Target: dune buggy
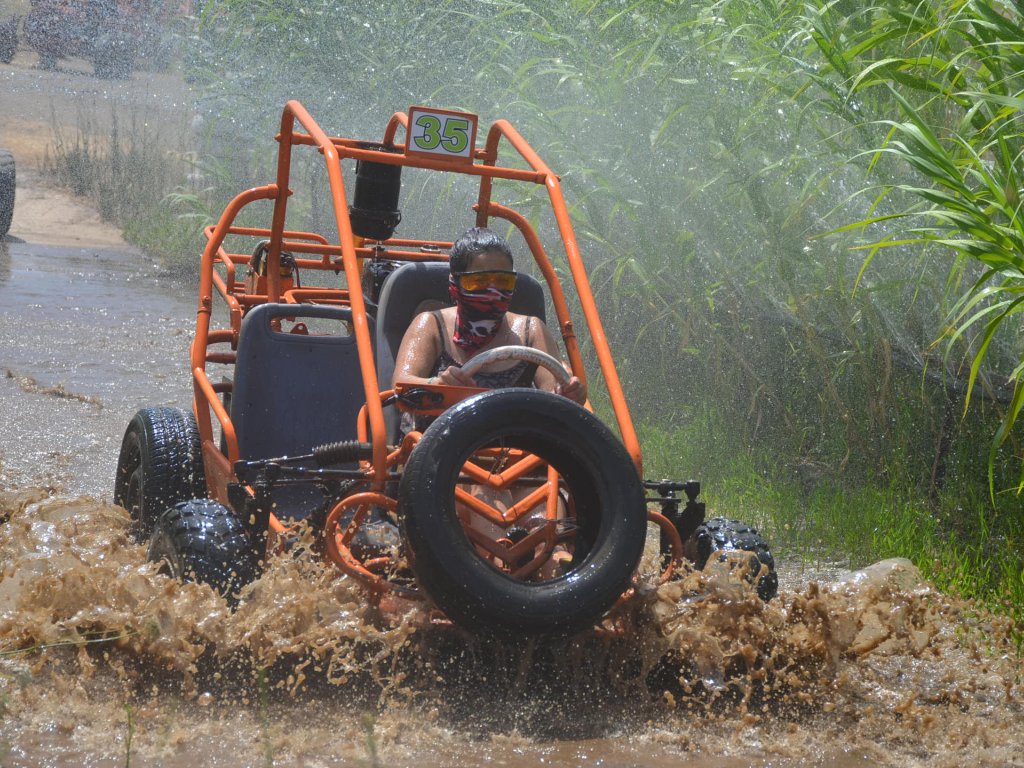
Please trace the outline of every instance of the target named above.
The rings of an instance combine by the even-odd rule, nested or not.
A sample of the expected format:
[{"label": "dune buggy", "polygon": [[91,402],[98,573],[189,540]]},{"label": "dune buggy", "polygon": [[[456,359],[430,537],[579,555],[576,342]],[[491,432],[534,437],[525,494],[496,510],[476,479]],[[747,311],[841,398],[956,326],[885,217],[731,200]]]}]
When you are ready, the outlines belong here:
[{"label": "dune buggy", "polygon": [[[573,632],[593,624],[630,591],[652,522],[661,533],[663,579],[688,555],[701,566],[715,550],[742,549],[757,559],[758,589],[766,599],[777,589],[771,554],[756,531],[724,520],[705,521],[698,483],[641,479],[641,452],[556,176],[508,121],[495,121],[478,147],[476,115],[421,107],[392,115],[379,142],[328,136],[301,105],[293,100],[282,112],[276,182],[239,193],[207,233],[200,267],[198,317],[191,355],[195,413],[172,408],[144,408],[133,417],[122,440],[114,500],[130,511],[136,536],[149,542],[149,558],[177,577],[207,582],[233,600],[272,554],[286,551],[303,525],[315,530],[323,556],[360,584],[379,605],[387,595],[426,601],[445,618],[471,631],[536,635]],[[553,220],[617,426],[618,436],[588,408],[553,393],[523,388],[490,390],[391,383],[399,344],[413,317],[425,307],[448,303],[448,240],[396,237],[402,170],[470,177],[473,201],[450,219],[454,231],[498,221],[521,236],[537,278],[521,270],[511,310],[547,319],[559,329],[571,370],[585,381],[584,362],[562,284],[537,231],[527,217],[494,199],[496,190],[527,183],[547,189]],[[286,227],[293,150],[311,146],[324,156],[336,238]],[[530,348],[507,347],[474,358],[467,366],[524,356],[565,377],[563,363]],[[356,546],[363,526],[393,524],[399,533],[389,546]],[[269,227],[242,226],[238,216],[258,200],[272,202]],[[436,415],[428,429],[402,433],[401,413]],[[348,205],[342,169],[354,160],[353,204]],[[511,147],[513,163],[499,163],[499,148]],[[226,249],[228,239],[249,243],[245,249]]]}]

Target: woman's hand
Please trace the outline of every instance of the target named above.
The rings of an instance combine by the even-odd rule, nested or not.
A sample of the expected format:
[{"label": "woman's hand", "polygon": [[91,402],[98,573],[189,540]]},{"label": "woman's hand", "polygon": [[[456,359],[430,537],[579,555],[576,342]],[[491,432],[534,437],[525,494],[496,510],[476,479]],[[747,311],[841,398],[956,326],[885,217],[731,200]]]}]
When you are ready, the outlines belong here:
[{"label": "woman's hand", "polygon": [[587,398],[587,392],[586,387],[580,379],[576,376],[572,376],[566,384],[556,386],[556,393],[560,394],[568,398],[581,405],[584,404]]},{"label": "woman's hand", "polygon": [[463,372],[458,366],[449,366],[432,379],[432,383],[437,383],[452,386],[475,387],[476,383],[472,376]]}]

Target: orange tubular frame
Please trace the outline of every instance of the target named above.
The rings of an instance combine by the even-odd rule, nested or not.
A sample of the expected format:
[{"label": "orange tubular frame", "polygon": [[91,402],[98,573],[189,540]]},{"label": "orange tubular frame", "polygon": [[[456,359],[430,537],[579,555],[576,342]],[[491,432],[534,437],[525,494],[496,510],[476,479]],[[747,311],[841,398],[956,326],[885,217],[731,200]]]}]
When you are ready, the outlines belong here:
[{"label": "orange tubular frame", "polygon": [[[520,231],[547,285],[572,371],[586,382],[581,352],[563,289],[538,235],[525,216],[491,199],[494,179],[508,179],[545,186],[569,268],[623,443],[642,476],[642,456],[634,427],[593,296],[558,178],[510,123],[499,119],[489,128],[483,148],[476,147],[467,162],[454,163],[448,159],[406,154],[404,145],[396,141],[400,129],[408,133],[407,113],[397,112],[388,120],[382,143],[394,152],[377,150],[360,139],[329,137],[298,101],[288,101],[281,115],[276,182],[242,192],[227,206],[216,225],[206,228],[207,244],[202,254],[196,332],[191,351],[195,413],[199,428],[210,496],[226,502],[228,485],[235,480],[232,467],[239,457],[236,435],[228,413],[217,394],[230,390],[230,383],[213,383],[207,371],[207,363],[232,364],[243,315],[253,306],[266,302],[319,302],[349,306],[366,401],[357,425],[361,438],[372,444],[372,458],[362,464],[367,478],[366,498],[381,499],[389,472],[407,456],[416,438],[388,450],[382,402],[387,393],[380,392],[366,305],[360,287],[362,259],[372,257],[385,247],[387,259],[401,261],[444,260],[448,242],[394,239],[368,247],[352,232],[342,173],[342,159],[363,160],[480,177],[479,195],[475,207],[477,225],[486,226],[490,218],[504,219]],[[339,243],[331,244],[322,235],[285,229],[293,148],[299,146],[315,147],[323,156]],[[239,265],[247,270],[252,256],[227,252],[224,243],[229,236],[267,240],[266,279],[256,291],[236,274]],[[298,288],[281,276],[281,256],[286,251],[300,268],[344,273],[345,284],[336,288]],[[235,226],[235,220],[246,206],[263,199],[273,203],[270,228]],[[498,151],[504,138],[527,168],[498,165]],[[228,327],[210,330],[215,296],[219,296],[227,309]],[[332,557],[346,572],[355,569],[344,552],[332,551]],[[218,422],[226,454],[215,441],[214,418]],[[277,533],[285,529],[273,515],[271,527]]]}]

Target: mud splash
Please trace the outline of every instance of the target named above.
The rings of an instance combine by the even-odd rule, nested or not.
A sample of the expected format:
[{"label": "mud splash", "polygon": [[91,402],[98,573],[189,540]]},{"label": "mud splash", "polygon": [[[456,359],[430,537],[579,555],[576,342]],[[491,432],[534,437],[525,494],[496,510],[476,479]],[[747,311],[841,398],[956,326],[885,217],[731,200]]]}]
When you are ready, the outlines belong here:
[{"label": "mud splash", "polygon": [[479,642],[450,627],[432,625],[415,609],[391,624],[380,619],[351,584],[311,556],[277,557],[232,613],[207,587],[178,584],[145,563],[145,548],[130,542],[125,511],[87,498],[53,498],[41,489],[0,492],[0,602],[0,763],[13,766],[60,765],[418,765],[428,759],[437,765],[704,765],[711,756],[720,765],[1023,765],[1019,744],[1024,742],[1022,667],[1009,640],[1010,626],[937,593],[905,561],[886,562],[829,585],[810,584],[766,605],[726,568],[691,574],[666,586],[642,585],[614,619],[623,630],[553,644],[499,645]]}]

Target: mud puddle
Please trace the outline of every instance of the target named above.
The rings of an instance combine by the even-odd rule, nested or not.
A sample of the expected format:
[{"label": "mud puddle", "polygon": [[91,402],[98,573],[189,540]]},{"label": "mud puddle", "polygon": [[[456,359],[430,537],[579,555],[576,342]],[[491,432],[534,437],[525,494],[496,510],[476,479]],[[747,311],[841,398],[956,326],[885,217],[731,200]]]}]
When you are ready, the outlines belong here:
[{"label": "mud puddle", "polygon": [[182,289],[144,255],[128,248],[51,246],[20,242],[0,243],[0,395],[5,406],[0,411],[0,488],[37,485],[73,494],[85,493],[109,499],[120,439],[130,417],[142,405],[188,405],[191,396],[187,375],[187,357],[195,307],[182,296]]},{"label": "mud puddle", "polygon": [[1006,638],[1007,626],[933,591],[905,561],[888,561],[829,585],[807,584],[765,605],[728,571],[701,573],[662,587],[650,584],[616,616],[622,632],[548,644],[483,644],[449,627],[433,626],[415,609],[393,623],[383,623],[354,587],[311,556],[279,557],[247,591],[233,614],[207,587],[178,584],[145,564],[145,549],[129,540],[124,510],[89,499],[49,498],[44,491],[21,490],[0,497],[0,641],[0,700],[5,711],[0,736],[4,765],[153,765],[364,765],[454,765],[704,765],[709,758],[719,765],[1022,765],[1022,668]]}]

